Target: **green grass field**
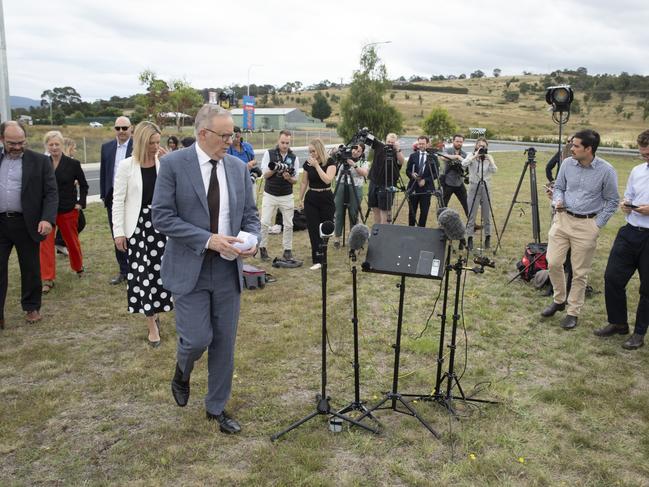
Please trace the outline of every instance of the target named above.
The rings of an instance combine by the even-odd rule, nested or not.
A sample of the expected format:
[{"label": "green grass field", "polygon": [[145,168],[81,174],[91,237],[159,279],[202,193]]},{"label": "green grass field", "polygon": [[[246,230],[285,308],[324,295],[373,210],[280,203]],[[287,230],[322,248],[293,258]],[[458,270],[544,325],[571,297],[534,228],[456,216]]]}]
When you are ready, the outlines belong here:
[{"label": "green grass field", "polygon": [[[261,290],[243,292],[231,411],[244,427],[242,434],[229,438],[205,420],[203,402],[206,386],[205,358],[198,362],[192,378],[192,394],[188,408],[177,408],[168,387],[175,365],[174,313],[162,316],[162,347],[154,350],[147,346],[144,318],[126,313],[125,287],[107,285],[116,267],[104,208],[93,204],[87,211],[88,226],[81,237],[87,275],[80,281],[59,256],[56,288],[43,299],[43,322],[27,326],[20,311],[16,255],[10,261],[10,288],[5,311],[7,326],[0,334],[0,485],[161,485],[382,486],[393,485],[504,486],[649,486],[649,389],[648,384],[649,348],[630,353],[620,348],[623,338],[599,339],[591,331],[606,322],[603,292],[603,274],[609,249],[623,219],[619,211],[601,233],[590,281],[597,293],[587,300],[577,328],[569,333],[559,327],[560,316],[543,321],[538,313],[550,301],[524,282],[507,283],[532,234],[529,206],[517,203],[493,269],[466,278],[457,360],[464,392],[498,400],[499,405],[468,406],[455,402],[461,417],[453,420],[438,404],[419,402],[414,406],[443,436],[438,441],[412,417],[384,411],[377,414],[385,427],[380,436],[345,427],[342,433],[330,433],[324,417],[318,417],[272,444],[269,436],[314,410],[320,382],[320,273],[305,268],[268,270],[278,279]],[[361,399],[374,404],[392,384],[393,343],[398,303],[398,277],[359,272]],[[433,390],[439,330],[439,281],[407,278],[402,347],[400,391],[424,394]],[[346,251],[329,249],[329,392],[336,407],[353,400],[351,277]],[[500,171],[493,178],[492,194],[497,225],[501,228],[526,157],[522,153],[494,153]],[[618,171],[621,192],[636,158],[610,157]],[[308,262],[309,248],[306,232],[295,232],[294,253]],[[540,196],[543,237],[547,235],[550,214],[546,197]],[[629,285],[631,324],[637,302],[638,276]],[[281,236],[275,235],[268,246],[272,257],[281,251]],[[529,201],[529,184],[525,181],[519,199]],[[399,224],[408,217],[403,210]]]}]

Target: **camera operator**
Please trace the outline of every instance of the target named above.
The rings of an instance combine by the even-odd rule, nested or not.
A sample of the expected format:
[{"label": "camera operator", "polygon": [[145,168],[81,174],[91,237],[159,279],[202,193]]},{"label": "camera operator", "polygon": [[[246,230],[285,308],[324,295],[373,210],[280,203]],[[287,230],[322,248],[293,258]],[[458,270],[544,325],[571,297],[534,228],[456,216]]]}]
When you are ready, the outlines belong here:
[{"label": "camera operator", "polygon": [[247,164],[249,170],[251,170],[256,164],[253,146],[249,143],[244,141],[242,137],[242,131],[240,127],[235,126],[234,129],[233,141],[227,150],[227,153],[240,159]]},{"label": "camera operator", "polygon": [[[347,203],[350,228],[357,224],[359,211],[358,202],[362,201],[363,195],[363,186],[369,171],[365,157],[365,144],[359,143],[352,146],[351,153],[352,157],[343,163],[349,168],[352,181],[350,181],[344,176],[340,183],[341,187],[336,189],[335,202],[335,228],[334,247],[339,248],[344,221],[345,203]],[[352,192],[356,192],[356,198]]]},{"label": "camera operator", "polygon": [[265,261],[270,261],[267,249],[269,229],[278,209],[281,211],[283,219],[283,260],[288,261],[294,260],[292,253],[293,221],[294,207],[293,186],[297,181],[297,175],[299,171],[299,161],[297,155],[290,150],[291,132],[287,130],[281,130],[276,148],[266,151],[262,159],[261,168],[264,179],[264,189],[262,201],[260,258]]},{"label": "camera operator", "polygon": [[372,148],[374,151],[374,156],[372,164],[369,171],[369,178],[368,205],[372,210],[375,224],[383,224],[388,223],[388,215],[393,203],[393,198],[394,188],[399,178],[399,172],[405,160],[400,148],[398,138],[395,133],[390,133],[386,135],[385,144],[375,139],[372,140]]},{"label": "camera operator", "polygon": [[444,206],[447,207],[452,195],[455,194],[468,218],[469,212],[467,201],[467,193],[464,181],[464,168],[461,163],[467,156],[466,152],[462,150],[464,140],[464,136],[460,134],[454,134],[452,141],[452,146],[445,150],[445,170],[441,178],[444,202]]},{"label": "camera operator", "polygon": [[[430,206],[431,195],[434,188],[433,183],[434,178],[439,174],[439,163],[435,155],[431,155],[431,164],[429,164],[429,154],[427,150],[430,142],[427,136],[422,135],[417,138],[417,151],[412,153],[409,157],[406,169],[406,174],[410,180],[408,185],[407,192],[409,200],[409,226],[416,226],[425,227]],[[419,221],[417,222],[416,214],[418,206],[420,209]]]},{"label": "camera operator", "polygon": [[493,158],[488,152],[488,143],[485,137],[480,137],[476,140],[474,152],[466,157],[462,162],[462,167],[469,167],[469,191],[468,195],[469,213],[467,225],[467,246],[470,251],[473,247],[473,238],[475,227],[475,221],[478,209],[480,206],[485,237],[484,248],[490,248],[491,223],[490,212],[490,206],[488,196],[488,183],[492,174],[497,171],[497,167]]}]

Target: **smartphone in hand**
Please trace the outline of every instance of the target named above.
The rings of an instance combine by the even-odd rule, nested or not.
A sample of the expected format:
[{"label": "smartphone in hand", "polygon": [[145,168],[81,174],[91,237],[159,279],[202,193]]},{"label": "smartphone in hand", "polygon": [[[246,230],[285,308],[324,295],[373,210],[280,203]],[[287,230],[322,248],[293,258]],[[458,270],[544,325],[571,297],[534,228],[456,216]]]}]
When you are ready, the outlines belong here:
[{"label": "smartphone in hand", "polygon": [[623,205],[628,208],[635,209],[636,209],[639,207],[636,205],[631,204],[633,203],[624,202]]}]

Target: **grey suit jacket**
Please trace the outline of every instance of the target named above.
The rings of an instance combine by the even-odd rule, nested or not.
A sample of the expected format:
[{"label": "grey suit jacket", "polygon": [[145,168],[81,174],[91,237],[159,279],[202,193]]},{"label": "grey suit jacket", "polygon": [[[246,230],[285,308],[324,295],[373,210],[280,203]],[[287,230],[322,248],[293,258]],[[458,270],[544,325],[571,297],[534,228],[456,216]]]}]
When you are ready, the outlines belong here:
[{"label": "grey suit jacket", "polygon": [[[168,238],[162,262],[161,275],[164,287],[175,294],[187,294],[193,290],[197,282],[206,253],[205,246],[211,235],[208,202],[195,147],[191,147],[169,153],[161,159],[152,204],[152,218],[154,227]],[[223,161],[228,186],[231,234],[235,236],[242,230],[253,234],[260,238],[260,223],[257,209],[253,199],[253,189],[246,165],[234,156],[226,155]],[[242,274],[242,258],[237,260],[239,272],[239,290],[243,289]]]}]

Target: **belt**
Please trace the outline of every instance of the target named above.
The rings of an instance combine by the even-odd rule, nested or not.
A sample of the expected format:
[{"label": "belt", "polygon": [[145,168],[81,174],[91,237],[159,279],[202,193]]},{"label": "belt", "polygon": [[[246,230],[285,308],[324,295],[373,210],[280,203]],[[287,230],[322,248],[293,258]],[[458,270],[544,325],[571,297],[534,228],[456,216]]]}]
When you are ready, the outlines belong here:
[{"label": "belt", "polygon": [[577,214],[572,212],[568,210],[566,210],[566,212],[567,214],[576,218],[582,219],[586,219],[595,218],[597,215],[597,213],[585,214]]},{"label": "belt", "polygon": [[649,230],[649,228],[642,227],[638,227],[627,223],[628,226],[637,231],[642,232],[648,232]]},{"label": "belt", "polygon": [[308,187],[309,191],[322,192],[327,191],[331,191],[331,188],[314,188]]},{"label": "belt", "polygon": [[23,217],[21,216],[24,215],[20,212],[6,211],[8,212],[4,212],[0,213],[0,217],[11,218]]}]

